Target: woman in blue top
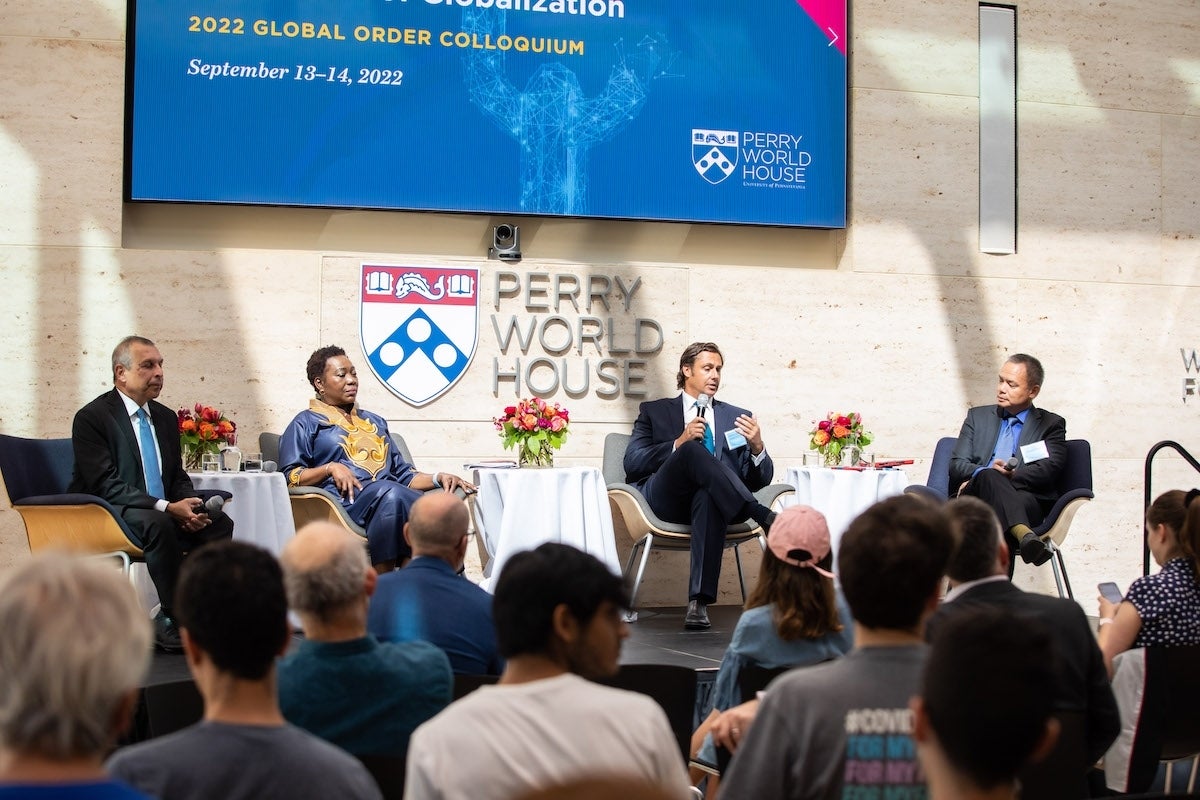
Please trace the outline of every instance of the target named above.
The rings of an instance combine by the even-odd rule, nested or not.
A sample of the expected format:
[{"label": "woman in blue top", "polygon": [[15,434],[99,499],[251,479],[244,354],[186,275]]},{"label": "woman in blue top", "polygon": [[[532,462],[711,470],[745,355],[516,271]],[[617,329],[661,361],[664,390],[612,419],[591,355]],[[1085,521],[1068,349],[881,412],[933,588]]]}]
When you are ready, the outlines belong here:
[{"label": "woman in blue top", "polygon": [[704,740],[717,713],[742,702],[737,678],[744,666],[752,664],[767,668],[805,666],[836,658],[853,648],[853,622],[849,608],[834,584],[829,530],[824,515],[809,506],[797,505],[781,511],[770,528],[757,583],[750,595],[721,663],[712,699],[712,711],[694,734],[692,744],[694,754],[704,742],[701,760],[714,760],[710,744]]},{"label": "woman in blue top", "polygon": [[1133,582],[1126,597],[1118,605],[1099,597],[1100,615],[1098,640],[1111,676],[1113,657],[1126,650],[1145,647],[1200,645],[1200,500],[1200,490],[1194,489],[1186,493],[1180,490],[1171,490],[1158,497],[1147,510],[1146,519],[1147,542],[1152,555],[1161,568],[1158,573],[1141,577]]},{"label": "woman in blue top", "polygon": [[365,528],[371,561],[378,572],[389,572],[412,555],[402,533],[410,508],[423,491],[437,487],[452,491],[460,488],[469,493],[475,486],[450,473],[424,474],[403,459],[392,442],[386,421],[378,415],[361,409],[356,405],[358,386],[356,369],[341,347],[329,346],[316,350],[308,360],[306,376],[316,393],[307,410],[300,412],[287,427],[280,441],[280,461],[289,486],[319,486],[339,496],[349,517]]}]

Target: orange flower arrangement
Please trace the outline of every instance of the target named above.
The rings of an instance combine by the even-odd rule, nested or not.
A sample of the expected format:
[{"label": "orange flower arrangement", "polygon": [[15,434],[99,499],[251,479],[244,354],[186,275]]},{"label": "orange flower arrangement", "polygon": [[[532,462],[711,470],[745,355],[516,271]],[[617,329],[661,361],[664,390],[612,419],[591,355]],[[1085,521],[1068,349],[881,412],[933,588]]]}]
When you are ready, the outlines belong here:
[{"label": "orange flower arrangement", "polygon": [[207,453],[219,454],[221,443],[232,446],[236,444],[236,424],[216,408],[196,403],[192,409],[180,408],[177,413],[181,447],[185,468],[193,470],[199,468],[202,456]]}]

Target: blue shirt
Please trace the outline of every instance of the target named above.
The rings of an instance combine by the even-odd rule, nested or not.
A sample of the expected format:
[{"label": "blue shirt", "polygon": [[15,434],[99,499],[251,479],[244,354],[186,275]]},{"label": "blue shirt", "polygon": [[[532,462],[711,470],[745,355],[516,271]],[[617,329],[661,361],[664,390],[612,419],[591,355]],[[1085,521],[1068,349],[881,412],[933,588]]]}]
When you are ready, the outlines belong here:
[{"label": "blue shirt", "polygon": [[504,664],[499,656],[492,616],[492,596],[458,573],[443,559],[424,555],[414,559],[402,569],[381,575],[370,603],[368,619],[368,631],[383,641],[404,642],[418,640],[430,642],[443,650],[449,658],[454,672],[464,674],[501,674]]},{"label": "blue shirt", "polygon": [[[997,413],[1001,418],[1001,427],[993,448],[992,460],[988,463],[975,469],[972,473],[972,478],[982,470],[990,468],[995,459],[1001,459],[1006,460],[1018,451],[1018,444],[1022,430],[1032,406],[1016,414],[1010,414],[997,406]],[[1001,439],[1005,434],[1006,427],[1011,427],[1011,439],[1013,451],[1009,454],[1003,455],[997,452]]]},{"label": "blue shirt", "polygon": [[379,643],[374,637],[369,636],[342,642],[301,641],[279,664],[277,677],[280,709],[287,721],[355,755],[405,755],[411,735],[416,727],[442,710],[451,701],[453,680],[446,654],[425,642]]},{"label": "blue shirt", "polygon": [[[831,632],[815,639],[784,640],[778,635],[773,618],[774,605],[762,606],[747,610],[740,617],[721,663],[712,697],[713,709],[725,710],[743,701],[738,685],[738,678],[742,667],[752,664],[769,669],[794,666],[804,666],[839,657],[852,649],[854,637],[854,621],[842,595],[837,592],[838,617],[843,627],[841,631]],[[705,709],[703,716],[707,716],[709,709]]]}]

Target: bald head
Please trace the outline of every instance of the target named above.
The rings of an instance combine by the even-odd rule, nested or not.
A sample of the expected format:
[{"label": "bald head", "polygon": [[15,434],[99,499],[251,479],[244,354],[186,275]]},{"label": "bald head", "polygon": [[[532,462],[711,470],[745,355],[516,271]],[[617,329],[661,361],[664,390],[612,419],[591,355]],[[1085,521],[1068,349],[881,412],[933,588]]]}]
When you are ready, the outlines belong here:
[{"label": "bald head", "polygon": [[456,495],[449,492],[429,492],[418,499],[412,507],[406,529],[406,534],[413,549],[414,556],[435,556],[451,561],[460,560],[465,553],[463,542],[468,533],[468,515],[465,503]]},{"label": "bald head", "polygon": [[302,527],[283,550],[280,559],[283,568],[289,606],[301,616],[329,622],[342,616],[349,610],[361,608],[373,585],[367,574],[373,575],[366,552],[364,540],[340,526],[325,522],[313,522]]}]

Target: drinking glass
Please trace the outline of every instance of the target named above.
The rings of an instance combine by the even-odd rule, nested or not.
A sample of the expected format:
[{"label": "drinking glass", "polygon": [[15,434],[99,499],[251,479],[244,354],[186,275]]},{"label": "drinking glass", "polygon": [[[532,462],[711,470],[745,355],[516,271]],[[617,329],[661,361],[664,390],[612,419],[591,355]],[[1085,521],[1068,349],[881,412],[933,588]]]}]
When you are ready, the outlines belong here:
[{"label": "drinking glass", "polygon": [[218,472],[222,469],[219,455],[215,453],[204,453],[201,458],[201,470],[206,473],[211,472]]},{"label": "drinking glass", "polygon": [[249,452],[244,454],[243,461],[243,469],[247,472],[262,472],[262,456],[261,452]]}]

